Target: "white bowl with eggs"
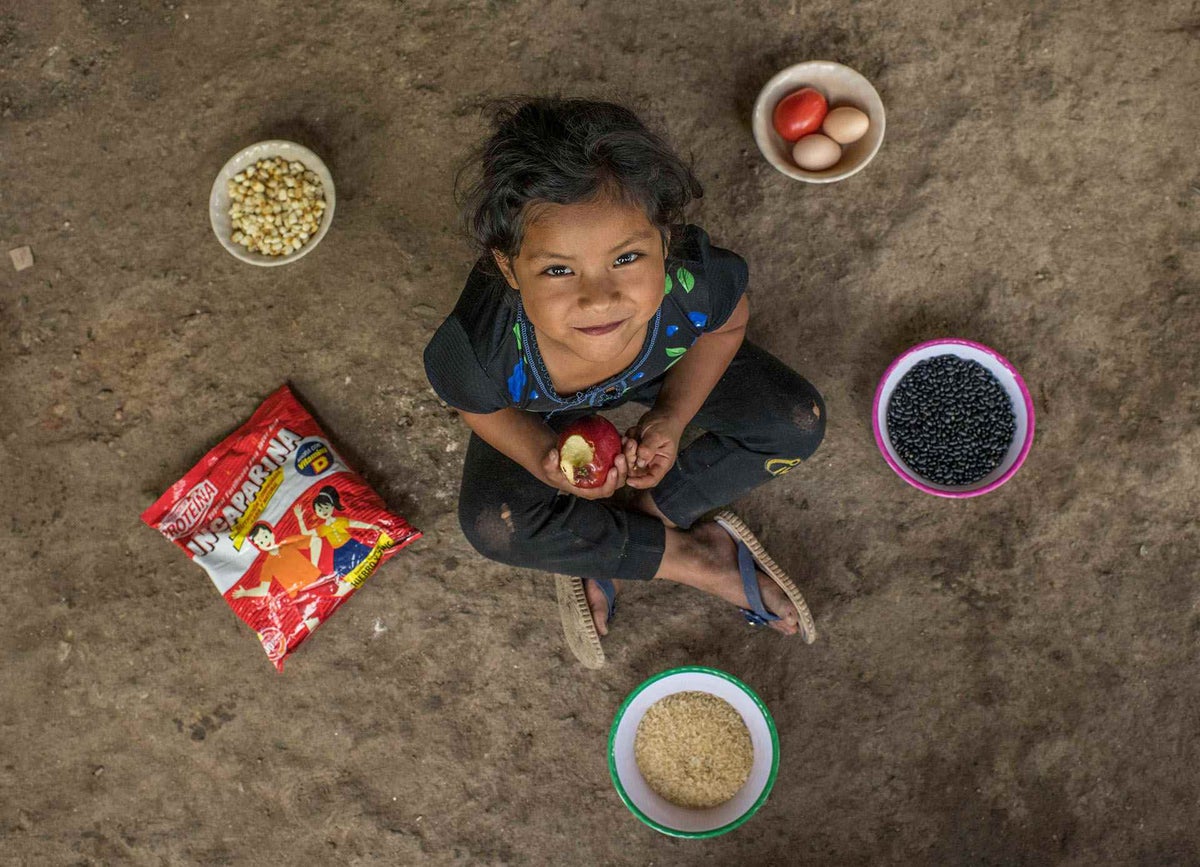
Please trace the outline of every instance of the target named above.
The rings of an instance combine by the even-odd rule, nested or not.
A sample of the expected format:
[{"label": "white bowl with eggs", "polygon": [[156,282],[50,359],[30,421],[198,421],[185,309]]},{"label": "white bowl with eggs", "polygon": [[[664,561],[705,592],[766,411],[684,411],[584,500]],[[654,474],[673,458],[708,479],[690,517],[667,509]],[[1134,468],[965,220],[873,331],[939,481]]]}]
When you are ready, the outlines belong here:
[{"label": "white bowl with eggs", "polygon": [[[772,166],[789,177],[804,182],[821,184],[839,181],[858,173],[874,158],[882,143],[886,126],[885,111],[879,94],[868,80],[854,69],[833,61],[807,61],[784,68],[768,81],[757,96],[752,115],[752,131],[759,149]],[[779,102],[792,93],[804,87],[813,87],[824,95],[831,115],[840,107],[850,107],[866,114],[869,123],[866,133],[855,142],[841,146],[840,158],[830,167],[815,172],[800,168],[793,159],[794,142],[788,142],[776,131],[773,121],[774,111]]]},{"label": "white bowl with eggs", "polygon": [[[311,252],[325,235],[333,218],[335,206],[335,190],[331,172],[317,154],[300,144],[284,140],[268,140],[255,143],[240,151],[227,161],[218,174],[211,189],[209,206],[210,222],[219,241],[228,252],[240,260],[249,264],[269,267],[291,263]],[[280,158],[289,163],[300,162],[306,170],[315,174],[320,181],[325,205],[315,232],[302,242],[302,247],[280,255],[269,255],[251,250],[232,239],[235,231],[230,213],[232,200],[228,187],[230,181],[261,160]]]},{"label": "white bowl with eggs", "polygon": [[[608,760],[611,779],[621,800],[640,821],[662,834],[686,838],[710,838],[734,830],[752,817],[766,800],[773,787],[779,768],[779,739],[772,716],[761,700],[745,683],[725,672],[704,666],[685,666],[665,671],[643,682],[626,697],[612,723],[608,743]],[[708,809],[690,809],[668,802],[649,786],[638,767],[634,746],[639,726],[648,710],[659,700],[675,693],[691,691],[705,692],[724,700],[740,715],[748,730],[753,750],[753,760],[747,780],[729,801]]]}]

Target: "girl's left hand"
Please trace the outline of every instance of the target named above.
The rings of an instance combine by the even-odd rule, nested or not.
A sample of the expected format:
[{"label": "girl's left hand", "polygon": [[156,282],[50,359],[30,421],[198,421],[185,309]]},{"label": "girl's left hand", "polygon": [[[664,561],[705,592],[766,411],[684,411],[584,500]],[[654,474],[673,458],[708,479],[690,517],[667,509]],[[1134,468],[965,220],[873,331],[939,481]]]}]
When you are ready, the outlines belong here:
[{"label": "girl's left hand", "polygon": [[682,429],[670,416],[651,410],[642,416],[639,423],[627,430],[624,441],[624,452],[628,466],[626,484],[635,489],[647,489],[656,486],[675,463]]}]

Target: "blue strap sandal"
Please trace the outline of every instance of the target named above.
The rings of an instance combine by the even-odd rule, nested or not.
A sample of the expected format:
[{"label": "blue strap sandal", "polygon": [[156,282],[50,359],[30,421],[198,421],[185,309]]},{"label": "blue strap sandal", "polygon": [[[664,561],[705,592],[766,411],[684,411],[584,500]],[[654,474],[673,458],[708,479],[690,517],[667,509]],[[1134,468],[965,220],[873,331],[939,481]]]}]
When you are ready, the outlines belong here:
[{"label": "blue strap sandal", "polygon": [[740,608],[747,622],[755,626],[764,626],[781,618],[767,610],[762,600],[754,557],[745,542],[735,536],[738,558],[738,566],[744,590],[751,608]]},{"label": "blue strap sandal", "polygon": [[816,641],[817,634],[811,613],[803,597],[794,583],[766,552],[751,530],[732,511],[722,510],[714,516],[715,522],[729,533],[737,545],[739,570],[750,609],[741,609],[748,623],[759,627],[782,618],[766,610],[763,603],[755,569],[762,571],[778,585],[796,608],[799,616],[799,634],[806,645]]},{"label": "blue strap sandal", "polygon": [[[561,622],[568,646],[576,657],[587,669],[598,669],[604,665],[605,657],[586,596],[583,579],[571,576],[555,575],[556,593]],[[608,623],[612,623],[617,608],[615,586],[611,579],[593,579],[606,598]]]}]

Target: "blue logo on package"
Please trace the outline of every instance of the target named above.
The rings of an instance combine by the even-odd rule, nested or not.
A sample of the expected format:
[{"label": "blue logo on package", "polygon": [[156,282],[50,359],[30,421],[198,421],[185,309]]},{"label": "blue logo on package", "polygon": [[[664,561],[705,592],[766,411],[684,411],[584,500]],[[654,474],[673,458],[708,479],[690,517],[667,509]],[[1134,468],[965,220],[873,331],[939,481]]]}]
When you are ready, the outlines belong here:
[{"label": "blue logo on package", "polygon": [[302,474],[309,476],[318,476],[332,465],[334,458],[327,444],[319,440],[311,440],[302,444],[296,452],[295,461],[296,469]]}]

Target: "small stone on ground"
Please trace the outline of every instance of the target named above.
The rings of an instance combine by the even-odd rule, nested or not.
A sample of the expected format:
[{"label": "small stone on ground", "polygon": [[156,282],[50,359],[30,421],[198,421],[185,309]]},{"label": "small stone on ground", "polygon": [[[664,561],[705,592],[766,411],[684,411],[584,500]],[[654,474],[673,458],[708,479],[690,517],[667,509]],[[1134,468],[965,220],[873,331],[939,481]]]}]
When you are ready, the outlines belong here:
[{"label": "small stone on ground", "polygon": [[9,255],[16,271],[22,271],[33,267],[34,261],[32,251],[29,246],[25,246],[9,250]]}]

